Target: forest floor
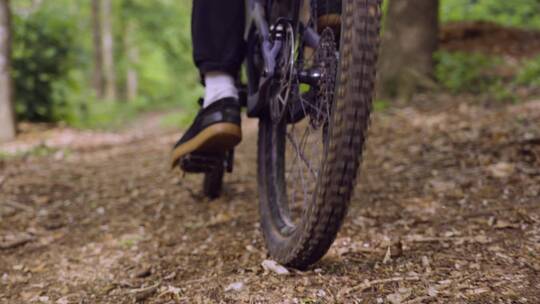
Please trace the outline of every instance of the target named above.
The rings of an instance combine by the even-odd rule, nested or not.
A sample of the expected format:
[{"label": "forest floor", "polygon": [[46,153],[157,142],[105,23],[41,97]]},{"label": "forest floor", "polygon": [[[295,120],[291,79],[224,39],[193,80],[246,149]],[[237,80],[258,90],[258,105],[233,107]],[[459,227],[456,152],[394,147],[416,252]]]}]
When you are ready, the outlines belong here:
[{"label": "forest floor", "polygon": [[[305,272],[291,270],[287,276],[265,271],[260,265],[267,257],[258,223],[256,169],[256,121],[244,121],[245,141],[238,147],[235,172],[227,176],[223,198],[210,202],[201,196],[201,177],[169,170],[169,150],[177,135],[166,132],[99,134],[61,130],[54,134],[71,134],[70,140],[49,140],[48,153],[32,153],[0,161],[0,303],[220,303],[494,303],[540,303],[540,100],[513,104],[485,105],[471,97],[419,96],[412,104],[375,113],[361,173],[348,217],[331,250],[320,262]],[[24,137],[18,142],[0,147],[0,151],[33,140]]]}]

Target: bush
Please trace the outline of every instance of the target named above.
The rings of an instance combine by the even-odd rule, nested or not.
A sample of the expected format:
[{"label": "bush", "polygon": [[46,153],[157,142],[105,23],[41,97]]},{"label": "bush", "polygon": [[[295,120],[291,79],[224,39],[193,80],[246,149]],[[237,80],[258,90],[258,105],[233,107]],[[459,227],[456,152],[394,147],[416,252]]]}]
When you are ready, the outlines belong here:
[{"label": "bush", "polygon": [[436,77],[439,83],[445,88],[455,93],[466,92],[478,94],[487,91],[490,87],[498,82],[497,77],[489,75],[489,71],[493,69],[501,61],[495,58],[479,54],[463,53],[459,52],[453,53],[442,51],[435,54],[437,63],[436,70]]},{"label": "bush", "polygon": [[62,92],[56,89],[60,82],[66,82],[68,73],[74,64],[72,58],[74,51],[73,46],[74,34],[73,30],[74,26],[69,20],[53,14],[49,14],[45,11],[39,11],[26,18],[15,16],[14,21],[13,50],[13,75],[16,92],[16,112],[19,119],[33,121],[46,122],[55,121],[58,117],[57,109],[65,108],[64,99],[60,96]]},{"label": "bush", "polygon": [[[118,100],[105,102],[97,100],[91,81],[94,65],[93,52],[91,7],[89,1],[58,0],[41,2],[35,7],[32,0],[18,0],[11,3],[14,14],[13,26],[14,76],[16,88],[16,112],[20,120],[50,122],[62,121],[69,125],[83,128],[90,127],[106,128],[110,125],[117,125],[130,119],[142,111],[160,110],[178,107],[189,110],[197,108],[195,100],[202,92],[197,71],[192,62],[189,24],[191,4],[181,1],[159,0],[131,0],[113,1],[113,28],[115,43],[115,58]],[[136,101],[122,102],[127,66],[137,69],[139,79],[138,96]],[[127,61],[126,52],[128,46],[136,46],[139,60],[135,62]],[[129,37],[129,44],[124,40],[128,21],[135,26]]]},{"label": "bush", "polygon": [[540,55],[534,59],[528,60],[523,63],[523,66],[516,78],[516,84],[520,85],[533,86],[540,86]]},{"label": "bush", "polygon": [[437,61],[436,72],[436,78],[443,88],[448,90],[455,94],[464,93],[469,93],[488,96],[497,101],[515,101],[515,97],[511,90],[511,81],[497,74],[495,69],[502,64],[502,59],[479,54],[457,52],[453,53],[441,51],[434,55]]},{"label": "bush", "polygon": [[540,10],[540,1],[536,0],[530,0],[508,1],[500,0],[496,1],[492,0],[442,0],[441,5],[441,17],[443,22],[449,21],[472,20],[479,20],[490,21],[509,26],[532,28],[540,29],[540,16],[538,13]]}]

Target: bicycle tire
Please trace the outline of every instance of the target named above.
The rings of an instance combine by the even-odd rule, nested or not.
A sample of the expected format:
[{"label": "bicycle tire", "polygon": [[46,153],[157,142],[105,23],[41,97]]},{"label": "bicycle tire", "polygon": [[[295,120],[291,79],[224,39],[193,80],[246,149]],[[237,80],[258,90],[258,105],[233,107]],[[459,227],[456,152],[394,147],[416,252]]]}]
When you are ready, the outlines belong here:
[{"label": "bicycle tire", "polygon": [[281,205],[286,196],[285,166],[287,162],[282,134],[269,115],[262,117],[259,122],[258,153],[258,171],[259,205],[262,231],[270,256],[282,264],[303,270],[324,256],[332,244],[346,216],[356,180],[366,139],[371,113],[378,53],[381,16],[381,0],[351,0],[343,1],[341,15],[341,27],[339,47],[339,60],[337,70],[336,85],[325,143],[321,171],[316,178],[316,187],[313,191],[313,198],[302,212],[300,219],[292,228],[286,225],[287,220],[282,217]]}]

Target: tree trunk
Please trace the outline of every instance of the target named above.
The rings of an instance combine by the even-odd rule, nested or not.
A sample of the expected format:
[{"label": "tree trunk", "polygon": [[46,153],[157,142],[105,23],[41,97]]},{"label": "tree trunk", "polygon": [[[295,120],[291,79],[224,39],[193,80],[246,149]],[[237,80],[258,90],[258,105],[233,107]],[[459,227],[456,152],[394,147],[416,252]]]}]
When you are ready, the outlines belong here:
[{"label": "tree trunk", "polygon": [[380,98],[389,98],[396,97],[408,99],[420,88],[431,86],[434,69],[433,53],[437,50],[438,40],[439,0],[390,0],[386,20],[385,29],[382,41],[378,94]]},{"label": "tree trunk", "polygon": [[104,93],[104,81],[103,70],[102,31],[101,8],[101,0],[92,0],[92,20],[93,42],[94,59],[93,74],[93,85],[96,95],[97,99],[103,99],[105,94]]},{"label": "tree trunk", "polygon": [[0,142],[11,140],[16,136],[16,124],[13,106],[14,94],[12,79],[10,74],[11,64],[11,25],[9,5],[9,0],[0,0]]},{"label": "tree trunk", "polygon": [[138,94],[138,73],[136,67],[138,63],[139,57],[139,53],[137,44],[134,38],[135,30],[135,25],[132,20],[128,20],[127,23],[124,38],[124,46],[127,57],[126,88],[126,97],[127,101],[132,101],[136,99]]},{"label": "tree trunk", "polygon": [[112,24],[112,4],[111,0],[103,0],[102,15],[102,46],[104,69],[105,98],[106,100],[113,101],[117,99],[116,82],[114,55],[114,44]]}]

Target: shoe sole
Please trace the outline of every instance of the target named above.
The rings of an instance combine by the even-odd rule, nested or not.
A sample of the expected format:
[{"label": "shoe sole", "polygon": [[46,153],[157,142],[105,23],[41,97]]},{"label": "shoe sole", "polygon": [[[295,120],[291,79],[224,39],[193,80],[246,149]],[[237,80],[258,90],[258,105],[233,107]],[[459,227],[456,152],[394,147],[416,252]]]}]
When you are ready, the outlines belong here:
[{"label": "shoe sole", "polygon": [[217,123],[206,128],[193,138],[181,145],[173,149],[172,154],[172,167],[175,167],[183,156],[196,151],[205,152],[222,152],[233,148],[241,142],[242,138],[241,127],[233,123]]},{"label": "shoe sole", "polygon": [[336,28],[334,27],[339,27],[341,24],[341,15],[339,14],[326,14],[328,15],[323,15],[318,18],[318,23],[320,31],[321,30],[327,27]]}]

